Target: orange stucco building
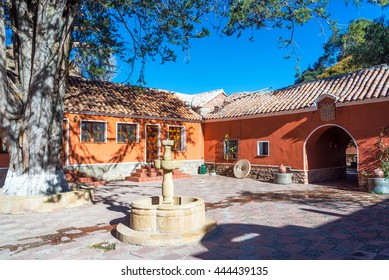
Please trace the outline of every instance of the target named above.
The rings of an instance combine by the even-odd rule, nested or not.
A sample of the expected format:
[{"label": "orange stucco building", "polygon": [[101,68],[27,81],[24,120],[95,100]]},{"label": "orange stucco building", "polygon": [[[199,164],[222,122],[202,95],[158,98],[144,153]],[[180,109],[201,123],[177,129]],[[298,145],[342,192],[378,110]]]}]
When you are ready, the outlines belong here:
[{"label": "orange stucco building", "polygon": [[[365,189],[366,181],[361,171],[369,172],[379,165],[379,150],[377,144],[380,134],[382,142],[389,145],[389,66],[381,65],[337,76],[292,86],[279,90],[238,93],[227,96],[222,92],[213,91],[210,99],[202,94],[201,99],[212,105],[200,115],[188,103],[180,99],[178,95],[165,91],[133,87],[111,83],[99,82],[73,77],[69,79],[65,102],[63,161],[65,169],[77,169],[106,180],[122,180],[141,165],[152,161],[164,154],[159,140],[168,138],[175,139],[174,157],[184,162],[183,172],[196,173],[200,165],[204,163],[218,174],[230,175],[237,160],[246,158],[251,164],[251,173],[247,176],[260,180],[272,180],[277,167],[282,163],[293,175],[293,181],[297,183],[319,182],[346,176],[346,150],[357,154],[352,158],[359,174],[359,185]],[[3,149],[0,153],[0,172],[4,175],[8,166],[8,156]]]},{"label": "orange stucco building", "polygon": [[70,77],[65,102],[64,137],[64,153],[63,158],[65,169],[77,169],[95,177],[107,180],[122,180],[142,164],[149,163],[162,156],[163,152],[159,140],[169,138],[177,140],[174,149],[174,157],[184,162],[183,171],[190,173],[197,173],[197,167],[203,163],[203,144],[202,118],[186,105],[172,93],[165,91],[128,86],[105,82],[98,82],[74,77]]},{"label": "orange stucco building", "polygon": [[[297,85],[270,92],[256,92],[231,95],[226,99],[222,108],[206,116],[204,134],[204,158],[209,168],[215,169],[218,174],[229,174],[232,170],[233,162],[238,159],[247,159],[252,165],[249,177],[264,180],[270,180],[280,164],[286,165],[293,174],[293,181],[300,183],[317,182],[346,177],[346,149],[351,146],[355,146],[357,153],[357,169],[359,176],[359,186],[366,186],[366,178],[361,175],[362,170],[368,172],[379,166],[379,150],[377,145],[382,132],[382,142],[389,145],[389,69],[386,64],[338,76]],[[233,145],[233,154],[229,150]]]}]

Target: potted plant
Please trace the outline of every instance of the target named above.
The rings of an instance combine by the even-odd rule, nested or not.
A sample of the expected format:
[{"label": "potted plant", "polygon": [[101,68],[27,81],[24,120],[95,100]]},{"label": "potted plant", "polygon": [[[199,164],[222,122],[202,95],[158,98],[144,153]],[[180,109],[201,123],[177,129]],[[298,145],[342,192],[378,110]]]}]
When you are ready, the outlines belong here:
[{"label": "potted plant", "polygon": [[380,151],[379,161],[381,166],[378,168],[374,169],[373,173],[373,177],[368,178],[368,182],[369,188],[372,192],[380,194],[389,194],[389,145],[385,144],[383,140],[384,136],[389,132],[389,128],[385,128],[381,133],[377,144]]}]

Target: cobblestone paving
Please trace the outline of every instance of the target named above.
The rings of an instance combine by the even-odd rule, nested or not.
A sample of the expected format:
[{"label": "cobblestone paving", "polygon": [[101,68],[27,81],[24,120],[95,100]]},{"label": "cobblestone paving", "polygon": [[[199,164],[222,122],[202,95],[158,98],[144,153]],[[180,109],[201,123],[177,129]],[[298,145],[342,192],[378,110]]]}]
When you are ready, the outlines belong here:
[{"label": "cobblestone paving", "polygon": [[31,213],[20,215],[0,215],[0,259],[124,259],[145,260],[158,259],[168,260],[185,259],[285,259],[389,259],[389,196],[365,193],[354,191],[350,186],[340,183],[328,185],[290,185],[284,186],[247,179],[237,179],[218,176],[198,175],[188,179],[175,179],[176,195],[199,196],[206,201],[206,214],[217,221],[218,227],[213,233],[200,242],[188,245],[171,248],[161,247],[141,247],[123,243],[115,238],[115,228],[118,223],[128,223],[131,202],[142,197],[161,195],[161,182],[138,183],[126,182],[114,182],[96,189],[96,204],[45,213]]}]

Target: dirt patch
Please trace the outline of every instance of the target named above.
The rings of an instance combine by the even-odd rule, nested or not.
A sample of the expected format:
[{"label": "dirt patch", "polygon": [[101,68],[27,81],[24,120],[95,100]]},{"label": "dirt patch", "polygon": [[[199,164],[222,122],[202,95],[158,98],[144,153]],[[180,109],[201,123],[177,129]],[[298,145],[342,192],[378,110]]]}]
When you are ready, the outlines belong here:
[{"label": "dirt patch", "polygon": [[[76,239],[87,235],[94,232],[103,230],[107,231],[111,231],[115,229],[117,225],[105,225],[100,224],[93,226],[75,228],[77,227],[71,227],[57,230],[57,233],[20,239],[18,244],[6,245],[0,246],[0,251],[8,249],[12,252],[18,253],[29,249],[36,248],[46,245],[55,245],[64,244],[72,242]],[[28,242],[31,238],[32,242]]]}]

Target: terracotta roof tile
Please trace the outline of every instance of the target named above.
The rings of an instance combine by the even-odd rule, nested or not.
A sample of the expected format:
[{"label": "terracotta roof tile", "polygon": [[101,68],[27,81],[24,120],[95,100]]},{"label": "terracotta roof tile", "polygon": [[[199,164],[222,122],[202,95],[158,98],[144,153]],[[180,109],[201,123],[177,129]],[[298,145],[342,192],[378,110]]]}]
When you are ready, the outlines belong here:
[{"label": "terracotta roof tile", "polygon": [[65,112],[91,113],[133,117],[170,118],[192,121],[201,121],[202,117],[196,113],[187,106],[177,97],[173,93],[166,91],[125,85],[106,82],[93,81],[78,77],[69,77],[64,102],[65,108]]},{"label": "terracotta roof tile", "polygon": [[262,91],[242,94],[242,93],[233,94],[227,97],[221,110],[209,114],[204,118],[209,119],[214,119],[231,118],[261,114],[265,114],[305,109],[313,107],[317,98],[324,94],[330,94],[338,97],[337,103],[350,103],[363,100],[385,98],[389,98],[389,66],[384,64],[345,74],[296,85],[269,92]]}]

